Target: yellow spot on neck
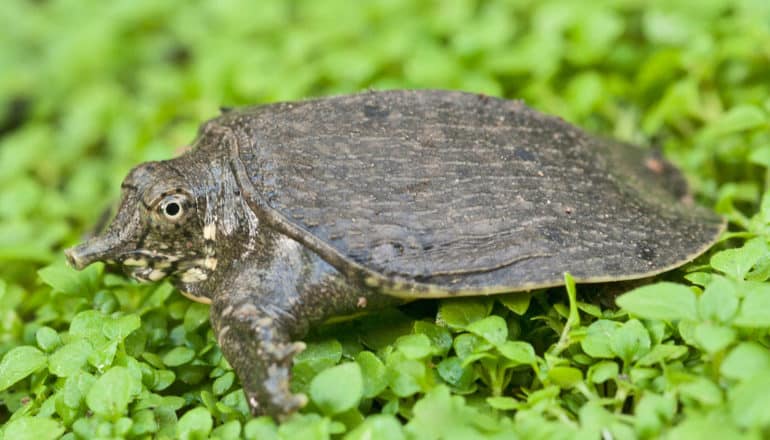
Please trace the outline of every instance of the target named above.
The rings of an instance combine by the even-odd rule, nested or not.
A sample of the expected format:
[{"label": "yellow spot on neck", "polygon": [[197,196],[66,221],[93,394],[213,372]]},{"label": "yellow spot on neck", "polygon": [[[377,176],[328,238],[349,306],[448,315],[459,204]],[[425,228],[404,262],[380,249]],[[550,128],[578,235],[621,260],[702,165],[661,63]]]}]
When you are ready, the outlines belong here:
[{"label": "yellow spot on neck", "polygon": [[195,283],[200,282],[205,280],[209,277],[203,270],[198,267],[193,267],[182,273],[180,280],[185,283]]},{"label": "yellow spot on neck", "polygon": [[188,292],[181,290],[179,291],[187,298],[193,301],[204,304],[211,304],[211,299],[206,297],[202,297],[196,296]]},{"label": "yellow spot on neck", "polygon": [[216,227],[215,223],[211,223],[204,226],[203,233],[204,239],[210,240],[214,240],[216,236]]},{"label": "yellow spot on neck", "polygon": [[162,270],[160,270],[156,269],[151,272],[148,277],[151,281],[157,281],[165,277],[166,273]]},{"label": "yellow spot on neck", "polygon": [[143,267],[147,266],[147,261],[143,258],[135,259],[137,258],[127,258],[121,263],[126,266],[139,267]]}]

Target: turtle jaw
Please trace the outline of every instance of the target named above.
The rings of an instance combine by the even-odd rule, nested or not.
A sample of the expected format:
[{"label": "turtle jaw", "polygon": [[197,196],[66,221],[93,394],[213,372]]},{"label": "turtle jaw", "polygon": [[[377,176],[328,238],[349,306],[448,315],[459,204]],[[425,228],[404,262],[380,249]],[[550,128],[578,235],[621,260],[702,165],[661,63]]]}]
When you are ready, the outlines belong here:
[{"label": "turtle jaw", "polygon": [[176,270],[176,263],[179,257],[146,251],[122,251],[119,246],[113,245],[97,238],[88,241],[80,245],[64,250],[68,263],[77,270],[81,270],[91,264],[100,261],[110,264],[118,264],[128,276],[140,282],[154,282],[173,274]]}]

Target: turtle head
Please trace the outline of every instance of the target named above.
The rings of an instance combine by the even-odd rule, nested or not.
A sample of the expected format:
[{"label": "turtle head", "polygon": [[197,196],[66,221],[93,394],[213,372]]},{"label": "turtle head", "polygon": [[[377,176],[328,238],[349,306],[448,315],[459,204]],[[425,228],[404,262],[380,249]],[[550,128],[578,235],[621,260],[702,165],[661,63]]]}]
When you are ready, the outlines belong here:
[{"label": "turtle head", "polygon": [[186,179],[185,162],[179,158],[168,161],[144,163],[134,168],[123,181],[120,205],[115,216],[105,232],[65,251],[69,263],[79,270],[96,261],[120,265],[128,275],[140,281],[156,281],[170,276],[180,290],[195,300],[208,303],[209,295],[200,284],[213,275],[217,265],[215,245],[216,226],[213,221],[206,223],[207,186],[202,179]]}]

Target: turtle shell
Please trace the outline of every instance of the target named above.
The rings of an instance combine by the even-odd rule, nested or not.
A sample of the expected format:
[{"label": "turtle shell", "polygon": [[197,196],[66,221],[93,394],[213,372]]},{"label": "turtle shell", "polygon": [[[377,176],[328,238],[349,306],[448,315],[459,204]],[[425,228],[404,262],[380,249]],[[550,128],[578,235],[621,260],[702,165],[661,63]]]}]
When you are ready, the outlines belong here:
[{"label": "turtle shell", "polygon": [[705,251],[723,230],[725,221],[713,213],[691,203],[682,174],[671,165],[647,150],[592,136],[556,117],[536,112],[520,102],[461,92],[422,90],[372,92],[314,100],[273,104],[232,111],[211,122],[235,134],[232,164],[248,203],[262,221],[307,246],[339,270],[389,294],[404,297],[492,294],[560,285],[567,271],[579,282],[602,282],[646,277],[679,266]]}]

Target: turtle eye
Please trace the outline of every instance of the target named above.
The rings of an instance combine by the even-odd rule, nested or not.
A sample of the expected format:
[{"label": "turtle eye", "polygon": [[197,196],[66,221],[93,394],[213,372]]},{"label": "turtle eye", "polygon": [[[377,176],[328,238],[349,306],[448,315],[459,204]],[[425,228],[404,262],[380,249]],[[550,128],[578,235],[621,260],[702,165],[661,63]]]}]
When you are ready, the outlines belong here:
[{"label": "turtle eye", "polygon": [[184,214],[185,209],[184,204],[184,200],[177,196],[169,196],[162,200],[159,206],[160,214],[168,220],[175,221],[179,220]]}]

